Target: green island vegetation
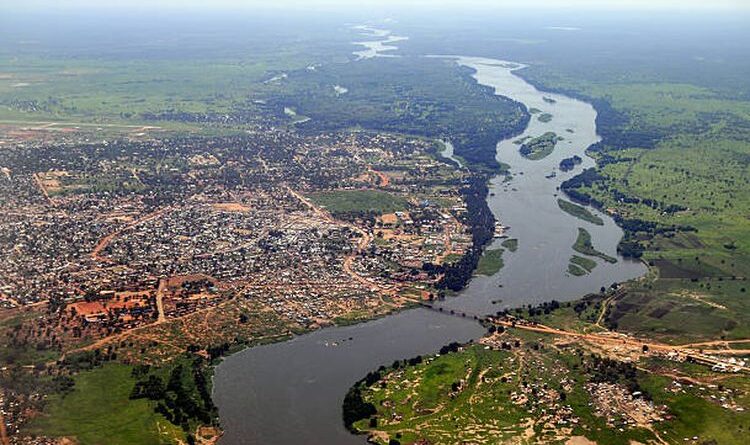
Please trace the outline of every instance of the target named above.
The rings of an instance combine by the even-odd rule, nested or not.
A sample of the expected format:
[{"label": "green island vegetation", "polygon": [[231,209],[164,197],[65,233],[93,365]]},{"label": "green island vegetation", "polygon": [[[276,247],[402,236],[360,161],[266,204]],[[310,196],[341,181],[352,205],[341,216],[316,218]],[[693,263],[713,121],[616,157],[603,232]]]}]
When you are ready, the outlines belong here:
[{"label": "green island vegetation", "polygon": [[574,255],[570,258],[570,262],[568,266],[568,272],[575,276],[581,276],[585,275],[589,273],[595,268],[597,264],[594,260],[576,255]]},{"label": "green island vegetation", "polygon": [[501,270],[504,265],[502,257],[505,249],[499,248],[495,249],[487,249],[480,259],[475,273],[479,275],[490,276],[494,275]]},{"label": "green island vegetation", "polygon": [[[609,359],[573,346],[562,348],[552,347],[545,336],[508,329],[508,333],[488,337],[488,346],[451,344],[442,348],[439,356],[421,357],[396,362],[371,373],[350,390],[344,413],[345,422],[352,431],[368,435],[370,440],[377,444],[414,443],[454,443],[523,440],[528,443],[566,444],[571,438],[582,437],[597,443],[612,445],[628,445],[634,442],[647,443],[655,439],[654,428],[662,438],[672,443],[682,442],[683,437],[699,436],[710,443],[743,444],[744,426],[750,421],[749,413],[724,409],[707,399],[706,386],[678,387],[671,379],[639,370],[632,364]],[[740,378],[731,378],[717,391],[715,387],[709,393],[729,394],[746,389],[749,385]],[[653,423],[636,422],[629,416],[636,410],[653,419]],[[653,358],[648,366],[663,366],[664,362]],[[741,395],[734,403],[746,400],[747,395]]]},{"label": "green island vegetation", "polygon": [[337,191],[312,193],[308,196],[313,202],[329,211],[331,214],[337,217],[345,216],[350,217],[360,214],[374,214],[379,215],[385,213],[392,213],[396,211],[404,211],[408,209],[409,204],[407,200],[403,197],[386,192],[373,190],[341,190]]},{"label": "green island vegetation", "polygon": [[572,170],[576,167],[575,166],[580,164],[584,161],[580,156],[576,155],[566,158],[560,161],[559,166],[560,170],[564,172]]},{"label": "green island vegetation", "polygon": [[605,223],[601,218],[582,206],[560,198],[559,197],[557,201],[560,209],[573,216],[596,225],[602,225]]},{"label": "green island vegetation", "polygon": [[583,276],[589,274],[586,270],[579,266],[571,262],[571,263],[568,264],[568,268],[567,269],[568,273],[574,276]]},{"label": "green island vegetation", "polygon": [[522,155],[528,159],[533,160],[540,160],[546,157],[552,153],[558,141],[563,139],[553,132],[547,132],[542,135],[531,139],[523,143],[522,144],[519,150]]},{"label": "green island vegetation", "polygon": [[551,121],[553,117],[553,115],[549,113],[541,113],[537,118],[540,122],[547,123]]},{"label": "green island vegetation", "polygon": [[518,239],[514,238],[508,238],[501,243],[502,246],[511,252],[515,252],[518,248],[518,243],[519,243]]},{"label": "green island vegetation", "polygon": [[595,249],[592,244],[590,232],[583,228],[578,228],[578,235],[573,247],[575,251],[588,256],[598,257],[610,263],[616,263],[617,259],[607,255]]}]

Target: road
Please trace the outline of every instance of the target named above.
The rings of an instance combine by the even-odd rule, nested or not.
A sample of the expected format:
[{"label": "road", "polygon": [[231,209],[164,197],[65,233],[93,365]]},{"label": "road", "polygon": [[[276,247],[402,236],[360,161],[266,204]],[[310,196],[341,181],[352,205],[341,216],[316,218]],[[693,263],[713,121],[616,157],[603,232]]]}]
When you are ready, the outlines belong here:
[{"label": "road", "polygon": [[109,244],[112,240],[121,234],[141,224],[156,218],[162,215],[173,208],[169,206],[146,215],[106,236],[101,239],[95,246],[90,255],[93,260],[101,262],[112,262],[108,258],[102,257],[100,254]]},{"label": "road", "polygon": [[[708,354],[723,354],[728,355],[732,354],[732,350],[708,350],[698,351],[684,345],[670,345],[647,340],[638,339],[627,337],[612,331],[606,331],[601,333],[587,334],[559,329],[537,324],[530,324],[500,320],[494,320],[495,325],[541,333],[575,338],[606,346],[613,347],[626,345],[641,350],[645,346],[650,351],[671,352],[679,354],[705,364],[729,366],[750,374],[750,367],[731,364],[711,356]],[[747,353],[747,350],[735,350],[737,354]],[[750,342],[750,340],[743,340],[743,342]]]}]

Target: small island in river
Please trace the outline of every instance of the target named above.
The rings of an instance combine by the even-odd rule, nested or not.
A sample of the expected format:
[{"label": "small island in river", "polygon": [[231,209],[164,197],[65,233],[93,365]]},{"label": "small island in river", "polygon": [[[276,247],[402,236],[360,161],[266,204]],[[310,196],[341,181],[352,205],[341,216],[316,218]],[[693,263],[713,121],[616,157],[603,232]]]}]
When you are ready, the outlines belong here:
[{"label": "small island in river", "polygon": [[547,132],[540,136],[533,138],[522,144],[519,150],[523,156],[531,160],[540,160],[550,155],[553,151],[558,141],[564,139],[553,132]]}]

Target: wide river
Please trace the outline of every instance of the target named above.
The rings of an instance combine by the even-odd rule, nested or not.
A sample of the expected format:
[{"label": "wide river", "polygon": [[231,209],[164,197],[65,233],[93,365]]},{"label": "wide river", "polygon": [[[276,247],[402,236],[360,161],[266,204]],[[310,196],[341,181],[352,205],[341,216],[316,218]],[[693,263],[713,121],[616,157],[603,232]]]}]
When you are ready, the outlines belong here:
[{"label": "wide river", "polygon": [[[578,227],[584,227],[591,233],[594,247],[614,257],[622,232],[605,214],[603,227],[589,224],[561,211],[557,203],[558,188],[562,181],[594,164],[585,154],[586,147],[598,141],[595,125],[596,112],[591,105],[562,95],[542,93],[512,72],[523,67],[519,64],[480,58],[454,57],[455,62],[475,69],[477,82],[494,88],[497,93],[552,115],[552,119],[546,123],[533,116],[523,136],[538,136],[551,130],[564,138],[549,157],[536,161],[527,160],[519,154],[515,139],[498,142],[498,160],[511,165],[513,177],[509,182],[501,176],[492,179],[488,203],[499,222],[511,227],[507,234],[519,240],[518,251],[504,253],[505,267],[493,277],[475,277],[460,295],[439,303],[443,307],[473,314],[490,314],[504,308],[556,299],[560,301],[570,300],[615,282],[622,282],[642,275],[646,270],[641,263],[620,259],[615,265],[600,261],[592,273],[580,278],[566,273]],[[453,317],[425,309],[415,309],[360,325],[325,329],[281,343],[252,348],[228,357],[217,367],[214,380],[214,400],[218,407],[224,434],[220,445],[261,444],[270,445],[324,444],[337,445],[365,443],[365,438],[351,435],[344,429],[341,417],[341,403],[349,387],[371,370],[395,360],[433,353],[451,341],[463,342],[482,336],[484,329],[472,320]],[[560,160],[574,155],[583,157],[583,163],[567,174],[556,171]]]}]

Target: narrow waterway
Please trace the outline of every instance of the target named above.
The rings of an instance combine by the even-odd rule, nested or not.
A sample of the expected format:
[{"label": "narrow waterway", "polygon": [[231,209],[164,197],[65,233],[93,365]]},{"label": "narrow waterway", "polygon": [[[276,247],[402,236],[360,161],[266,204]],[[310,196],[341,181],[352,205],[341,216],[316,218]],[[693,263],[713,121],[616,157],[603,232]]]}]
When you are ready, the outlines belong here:
[{"label": "narrow waterway", "polygon": [[[511,165],[513,177],[509,182],[500,176],[493,179],[488,203],[499,221],[510,227],[508,235],[519,240],[518,251],[505,253],[505,267],[493,277],[475,277],[465,291],[439,304],[447,308],[479,314],[493,313],[503,308],[550,300],[569,300],[617,281],[624,281],[641,275],[645,270],[641,264],[620,259],[614,265],[600,261],[592,273],[581,278],[566,273],[578,227],[585,227],[592,235],[594,247],[616,257],[616,245],[623,233],[605,214],[603,227],[589,224],[563,212],[557,205],[557,188],[562,181],[594,163],[584,155],[586,147],[598,140],[595,129],[595,112],[590,105],[564,96],[541,93],[512,73],[522,65],[502,61],[460,57],[456,62],[476,69],[475,77],[480,83],[495,88],[497,94],[509,97],[552,115],[548,123],[533,117],[524,135],[537,136],[551,130],[565,138],[551,155],[540,161],[530,161],[519,155],[514,139],[498,143],[498,160]],[[423,309],[416,309],[355,326],[325,329],[286,342],[249,349],[229,357],[217,368],[214,380],[214,399],[219,409],[224,435],[221,445],[259,444],[284,445],[307,443],[340,445],[365,443],[364,437],[352,436],[344,429],[341,418],[341,403],[348,388],[369,371],[398,359],[433,353],[441,346],[452,341],[464,342],[482,335],[483,329],[476,322]],[[556,172],[560,159],[580,155],[585,161],[570,173]],[[443,155],[453,155],[451,146]]]},{"label": "narrow waterway", "polygon": [[363,46],[364,49],[353,52],[353,55],[356,56],[356,60],[367,59],[377,57],[399,57],[396,55],[388,53],[398,49],[398,47],[391,44],[408,39],[408,37],[392,35],[391,31],[362,25],[354,28],[373,40],[368,40],[353,42],[356,45]]}]

